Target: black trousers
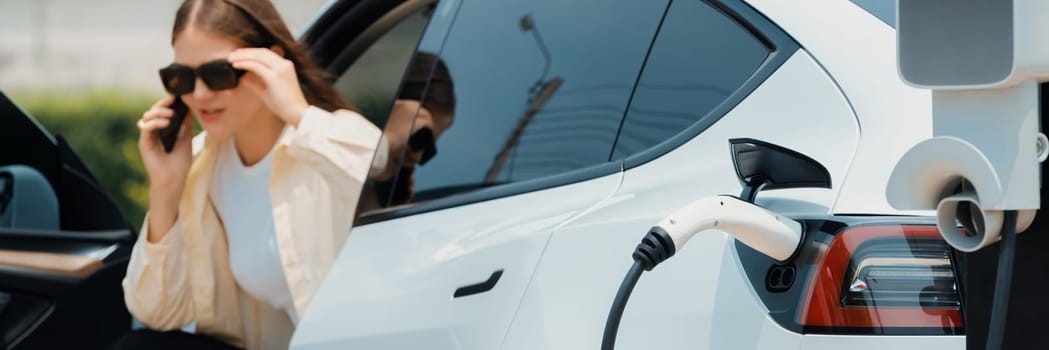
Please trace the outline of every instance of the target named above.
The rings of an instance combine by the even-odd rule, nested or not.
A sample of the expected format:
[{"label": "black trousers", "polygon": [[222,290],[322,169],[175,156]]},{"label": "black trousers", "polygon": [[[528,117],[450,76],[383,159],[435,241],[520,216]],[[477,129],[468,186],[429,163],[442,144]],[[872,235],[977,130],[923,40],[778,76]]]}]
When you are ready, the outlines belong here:
[{"label": "black trousers", "polygon": [[112,348],[112,350],[127,350],[150,349],[162,350],[173,349],[223,350],[239,350],[239,348],[234,347],[221,341],[202,334],[193,334],[177,331],[160,332],[147,329],[140,329],[128,333],[117,342]]}]

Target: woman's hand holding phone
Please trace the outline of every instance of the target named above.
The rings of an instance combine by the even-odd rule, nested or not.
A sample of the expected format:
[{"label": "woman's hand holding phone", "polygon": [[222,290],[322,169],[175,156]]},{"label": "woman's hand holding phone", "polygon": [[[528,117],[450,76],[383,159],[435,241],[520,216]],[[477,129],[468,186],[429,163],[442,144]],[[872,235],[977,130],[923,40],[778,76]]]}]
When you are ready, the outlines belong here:
[{"label": "woman's hand holding phone", "polygon": [[176,133],[175,141],[170,153],[166,151],[161,139],[159,131],[171,125],[175,112],[171,107],[176,100],[171,94],[156,103],[143,114],[137,125],[140,131],[139,148],[150,181],[149,206],[149,242],[158,242],[173,225],[178,213],[178,204],[191,163],[192,153],[191,146],[193,117],[185,117],[181,124],[181,130]]}]

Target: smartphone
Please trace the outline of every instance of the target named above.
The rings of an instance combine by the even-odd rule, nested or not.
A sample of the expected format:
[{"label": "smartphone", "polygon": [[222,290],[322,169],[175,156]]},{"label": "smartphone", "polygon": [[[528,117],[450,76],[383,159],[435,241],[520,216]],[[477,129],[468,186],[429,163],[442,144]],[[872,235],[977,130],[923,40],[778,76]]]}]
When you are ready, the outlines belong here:
[{"label": "smartphone", "polygon": [[178,137],[179,131],[188,112],[188,108],[182,100],[180,96],[176,96],[173,103],[168,107],[174,110],[174,115],[170,118],[170,122],[168,126],[158,130],[158,134],[164,147],[165,152],[170,153],[173,149],[175,142]]},{"label": "smartphone", "polygon": [[413,151],[423,151],[422,156],[418,165],[424,165],[435,156],[436,152],[435,139],[432,129],[428,128],[422,128],[412,135],[410,137],[408,141],[409,148]]}]

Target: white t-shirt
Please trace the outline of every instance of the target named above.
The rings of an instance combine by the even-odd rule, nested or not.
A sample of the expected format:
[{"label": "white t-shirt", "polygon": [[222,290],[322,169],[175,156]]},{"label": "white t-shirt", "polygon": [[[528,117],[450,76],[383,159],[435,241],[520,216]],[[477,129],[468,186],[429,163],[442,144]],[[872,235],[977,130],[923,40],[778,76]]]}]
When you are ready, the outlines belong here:
[{"label": "white t-shirt", "polygon": [[285,310],[293,322],[297,323],[289,288],[286,283],[275,235],[275,229],[269,190],[272,166],[273,149],[259,162],[251,166],[244,166],[231,138],[227,143],[221,145],[209,194],[225,227],[229,244],[230,263],[234,280],[251,296],[280,310]]}]

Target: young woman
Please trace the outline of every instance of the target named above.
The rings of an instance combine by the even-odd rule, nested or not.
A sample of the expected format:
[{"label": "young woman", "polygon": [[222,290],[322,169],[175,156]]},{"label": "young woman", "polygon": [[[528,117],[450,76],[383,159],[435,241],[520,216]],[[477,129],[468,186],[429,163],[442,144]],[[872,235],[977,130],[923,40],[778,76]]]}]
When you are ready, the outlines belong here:
[{"label": "young woman", "polygon": [[[172,93],[145,112],[137,124],[141,132],[139,146],[150,181],[149,212],[133,252],[123,287],[126,304],[132,315],[150,329],[130,333],[117,347],[286,348],[291,334],[350,231],[361,188],[369,172],[382,132],[343,102],[292,35],[269,0],[186,0],[177,11],[172,36],[174,63],[160,71],[164,85]],[[170,153],[166,152],[156,132],[169,125],[175,96],[182,100],[195,117],[187,117]],[[194,119],[201,124],[204,133],[191,137]],[[177,332],[196,321],[195,335]]]}]

